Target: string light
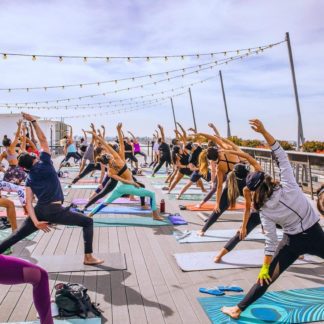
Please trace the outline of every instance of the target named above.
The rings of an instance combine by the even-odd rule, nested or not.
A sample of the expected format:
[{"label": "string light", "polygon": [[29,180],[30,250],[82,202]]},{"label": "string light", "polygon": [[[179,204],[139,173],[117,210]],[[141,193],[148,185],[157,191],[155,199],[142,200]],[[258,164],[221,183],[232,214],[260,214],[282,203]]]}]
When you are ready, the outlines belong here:
[{"label": "string light", "polygon": [[[151,83],[148,83],[128,88],[119,89],[114,91],[107,92],[93,95],[82,96],[75,98],[58,99],[49,101],[43,101],[24,103],[0,104],[0,106],[4,104],[7,108],[16,105],[20,105],[24,104],[27,107],[31,105],[36,105],[42,103],[56,102],[56,103],[73,100],[80,100],[86,98],[91,98],[99,96],[104,96],[110,93],[115,93],[132,89],[141,88],[148,85],[153,84]],[[225,60],[225,59],[219,61],[218,60],[217,65],[227,64],[229,60],[230,61],[241,59],[243,56],[246,57],[255,53],[256,52],[253,52],[249,54],[248,53],[240,55],[241,56],[232,57]],[[197,72],[198,71],[193,71],[186,74],[183,74],[168,78],[155,81],[157,83],[168,81],[171,79],[182,77],[182,78],[186,75],[192,74]],[[213,64],[212,66],[201,69],[199,70],[201,71],[209,69],[216,65],[217,64]],[[80,84],[80,87],[82,87],[82,84]],[[207,79],[206,80],[209,80],[209,78]],[[203,81],[202,82],[205,82],[205,80]]]},{"label": "string light", "polygon": [[87,63],[87,57],[84,57],[83,60],[84,63]]},{"label": "string light", "polygon": [[285,40],[271,44],[263,46],[259,46],[255,47],[238,49],[207,53],[198,53],[167,55],[157,55],[135,56],[102,56],[80,55],[58,55],[36,54],[15,53],[1,52],[0,51],[0,55],[10,57],[8,56],[26,57],[30,57],[34,60],[36,60],[36,57],[40,57],[49,59],[54,58],[58,59],[60,62],[64,59],[83,59],[81,60],[88,59],[105,60],[107,63],[111,60],[120,60],[127,59],[128,62],[132,59],[146,59],[148,62],[147,58],[152,59],[152,58],[157,59],[163,59],[166,61],[170,58],[178,58],[183,59],[187,57],[190,58],[194,57],[199,58],[209,56],[213,57],[215,55],[234,53],[249,51],[263,48],[267,46],[274,46],[286,42],[286,38]]},{"label": "string light", "polygon": [[3,55],[3,59],[7,59],[7,54],[5,52]]}]

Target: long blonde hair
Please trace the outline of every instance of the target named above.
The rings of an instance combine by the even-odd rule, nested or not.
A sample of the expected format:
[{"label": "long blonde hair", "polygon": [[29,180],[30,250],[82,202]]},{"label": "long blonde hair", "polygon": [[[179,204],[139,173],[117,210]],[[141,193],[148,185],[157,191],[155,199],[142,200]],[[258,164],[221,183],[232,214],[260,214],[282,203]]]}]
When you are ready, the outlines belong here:
[{"label": "long blonde hair", "polygon": [[228,192],[227,192],[229,204],[230,208],[233,208],[235,206],[236,200],[240,195],[240,193],[237,182],[236,176],[234,170],[230,172],[229,172],[227,176],[227,182]]},{"label": "long blonde hair", "polygon": [[199,167],[199,173],[205,177],[207,177],[208,173],[208,165],[207,152],[207,148],[200,153],[198,161]]}]

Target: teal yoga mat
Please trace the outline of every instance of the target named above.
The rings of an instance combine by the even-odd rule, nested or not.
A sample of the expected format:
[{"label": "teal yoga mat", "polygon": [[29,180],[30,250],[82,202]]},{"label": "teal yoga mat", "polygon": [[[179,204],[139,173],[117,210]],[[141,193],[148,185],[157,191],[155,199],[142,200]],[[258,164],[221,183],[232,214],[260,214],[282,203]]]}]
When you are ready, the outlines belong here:
[{"label": "teal yoga mat", "polygon": [[319,288],[300,289],[288,290],[284,291],[268,292],[262,297],[256,301],[243,312],[239,320],[234,320],[221,312],[220,308],[223,306],[234,306],[245,296],[243,295],[210,297],[204,298],[197,298],[212,323],[234,323],[238,324],[263,323],[302,323],[319,322],[324,321],[324,287],[317,287]]},{"label": "teal yoga mat", "polygon": [[[115,207],[115,206],[110,205],[103,208],[103,209],[98,212],[98,214],[134,214],[138,215],[147,214],[151,214],[152,212],[152,210],[142,209],[138,206],[119,206]],[[89,212],[92,210],[92,209],[88,210],[86,211]]]},{"label": "teal yoga mat", "polygon": [[158,221],[154,220],[150,217],[142,217],[138,218],[94,218],[94,227],[120,227],[137,226],[139,227],[144,226],[142,227],[149,226],[172,226],[172,224],[167,218],[163,221]]}]

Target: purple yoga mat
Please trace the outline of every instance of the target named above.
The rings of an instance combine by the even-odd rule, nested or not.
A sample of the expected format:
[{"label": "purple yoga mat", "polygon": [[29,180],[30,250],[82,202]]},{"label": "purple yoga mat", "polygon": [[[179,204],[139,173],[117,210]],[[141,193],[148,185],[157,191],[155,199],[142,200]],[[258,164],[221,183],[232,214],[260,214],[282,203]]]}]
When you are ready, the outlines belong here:
[{"label": "purple yoga mat", "polygon": [[[118,198],[112,203],[115,204],[137,204],[141,201],[140,200],[132,201],[127,198]],[[76,198],[71,202],[77,205],[85,205],[88,201],[88,199],[82,198]],[[96,202],[99,203],[103,202],[103,198]]]},{"label": "purple yoga mat", "polygon": [[169,215],[168,218],[173,225],[186,225],[188,224],[186,220],[180,215],[178,214],[174,214],[176,215]]}]

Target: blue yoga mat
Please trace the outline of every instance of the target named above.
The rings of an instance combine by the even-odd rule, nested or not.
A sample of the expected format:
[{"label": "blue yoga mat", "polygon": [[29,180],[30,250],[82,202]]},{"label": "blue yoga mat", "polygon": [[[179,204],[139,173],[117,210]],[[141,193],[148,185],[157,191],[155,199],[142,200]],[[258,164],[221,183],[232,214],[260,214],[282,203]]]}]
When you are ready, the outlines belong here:
[{"label": "blue yoga mat", "polygon": [[197,298],[212,323],[234,323],[238,324],[257,323],[304,323],[324,321],[324,287],[317,287],[319,288],[300,289],[272,292],[268,292],[262,297],[246,309],[238,320],[234,320],[220,311],[222,306],[235,306],[240,302],[245,295],[226,296],[202,298]]},{"label": "blue yoga mat", "polygon": [[[120,206],[116,207],[110,205],[105,207],[97,213],[102,214],[134,214],[138,215],[147,214],[151,214],[152,212],[152,210],[142,209],[138,206]],[[87,210],[87,212],[90,212],[91,208],[90,210]]]},{"label": "blue yoga mat", "polygon": [[146,226],[169,226],[173,224],[166,218],[164,221],[160,221],[154,220],[150,217],[141,217],[139,218],[94,218],[94,227],[116,227],[141,226],[145,227]]}]

